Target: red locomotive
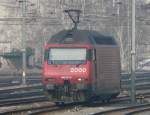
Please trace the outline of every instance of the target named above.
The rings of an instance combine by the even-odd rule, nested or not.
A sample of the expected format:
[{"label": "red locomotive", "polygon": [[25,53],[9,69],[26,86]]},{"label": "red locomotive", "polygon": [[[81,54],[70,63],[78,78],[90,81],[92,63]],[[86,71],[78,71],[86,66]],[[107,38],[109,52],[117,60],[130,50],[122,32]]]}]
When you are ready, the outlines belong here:
[{"label": "red locomotive", "polygon": [[59,32],[51,37],[47,44],[45,48],[45,59],[43,67],[43,83],[47,92],[52,99],[60,100],[64,101],[69,100],[74,101],[99,100],[109,100],[115,97],[119,94],[120,90],[120,53],[119,48],[114,38],[107,36],[102,35],[95,31],[87,30],[83,30],[74,29],[70,30],[64,30]]}]

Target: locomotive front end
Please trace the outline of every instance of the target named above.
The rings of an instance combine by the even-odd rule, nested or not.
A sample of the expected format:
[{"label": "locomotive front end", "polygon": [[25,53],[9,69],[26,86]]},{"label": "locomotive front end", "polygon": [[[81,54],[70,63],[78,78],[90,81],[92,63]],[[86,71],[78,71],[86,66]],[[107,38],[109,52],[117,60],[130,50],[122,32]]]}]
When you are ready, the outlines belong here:
[{"label": "locomotive front end", "polygon": [[64,97],[72,97],[77,99],[85,97],[91,88],[91,76],[90,68],[91,66],[89,53],[90,51],[90,49],[83,47],[62,47],[58,46],[60,47],[48,47],[48,48],[45,52],[45,59],[43,71],[43,82],[45,86],[45,89],[56,98],[57,97],[61,98]]}]

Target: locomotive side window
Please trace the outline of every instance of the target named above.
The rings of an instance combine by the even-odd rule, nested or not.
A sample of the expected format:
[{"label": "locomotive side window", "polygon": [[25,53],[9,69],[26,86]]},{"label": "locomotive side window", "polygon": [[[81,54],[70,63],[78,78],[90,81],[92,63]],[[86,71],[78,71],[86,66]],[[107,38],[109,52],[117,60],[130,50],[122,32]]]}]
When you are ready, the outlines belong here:
[{"label": "locomotive side window", "polygon": [[86,48],[52,48],[49,50],[49,54],[48,63],[51,64],[81,64],[86,63],[87,52]]},{"label": "locomotive side window", "polygon": [[89,49],[87,53],[87,58],[88,60],[92,60],[95,61],[96,59],[96,50],[94,49]]}]

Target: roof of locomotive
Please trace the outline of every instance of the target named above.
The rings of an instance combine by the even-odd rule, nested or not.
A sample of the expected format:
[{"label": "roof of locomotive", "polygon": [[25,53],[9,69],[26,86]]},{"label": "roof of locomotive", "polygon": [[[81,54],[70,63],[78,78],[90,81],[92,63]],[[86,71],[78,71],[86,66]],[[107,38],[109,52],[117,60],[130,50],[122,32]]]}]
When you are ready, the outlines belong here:
[{"label": "roof of locomotive", "polygon": [[108,45],[116,45],[116,42],[114,38],[110,36],[106,36],[99,33],[95,31],[87,30],[63,30],[59,32],[51,37],[51,39],[47,42],[50,44],[93,44]]}]

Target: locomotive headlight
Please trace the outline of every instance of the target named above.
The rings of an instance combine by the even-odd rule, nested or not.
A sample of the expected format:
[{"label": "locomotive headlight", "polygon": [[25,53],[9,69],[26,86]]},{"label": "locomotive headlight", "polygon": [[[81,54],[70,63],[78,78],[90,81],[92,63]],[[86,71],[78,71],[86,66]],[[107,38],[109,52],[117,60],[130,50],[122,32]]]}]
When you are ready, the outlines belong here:
[{"label": "locomotive headlight", "polygon": [[78,81],[82,81],[82,79],[80,78],[78,78]]},{"label": "locomotive headlight", "polygon": [[85,81],[85,79],[83,78],[78,78],[78,81],[81,82]]},{"label": "locomotive headlight", "polygon": [[88,88],[87,87],[86,80],[88,79],[81,77],[77,79],[78,81],[78,83],[76,83],[76,89],[80,90],[84,90]]}]

